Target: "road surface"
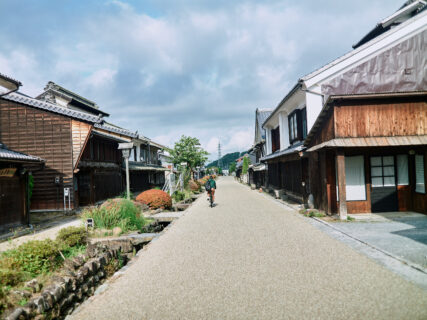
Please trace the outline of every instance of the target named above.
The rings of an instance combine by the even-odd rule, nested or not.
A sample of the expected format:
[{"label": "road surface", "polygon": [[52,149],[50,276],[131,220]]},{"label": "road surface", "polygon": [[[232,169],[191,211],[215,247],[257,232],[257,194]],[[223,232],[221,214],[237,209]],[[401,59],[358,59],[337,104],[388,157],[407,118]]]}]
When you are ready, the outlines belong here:
[{"label": "road surface", "polygon": [[71,319],[427,319],[427,293],[312,226],[305,218],[292,211],[288,211],[271,199],[236,182],[230,176],[219,179],[216,197],[218,205],[210,209],[204,196],[190,208],[188,213],[174,223],[166,233],[148,245],[138,258],[121,277],[111,282],[106,290],[81,307],[72,315]]}]

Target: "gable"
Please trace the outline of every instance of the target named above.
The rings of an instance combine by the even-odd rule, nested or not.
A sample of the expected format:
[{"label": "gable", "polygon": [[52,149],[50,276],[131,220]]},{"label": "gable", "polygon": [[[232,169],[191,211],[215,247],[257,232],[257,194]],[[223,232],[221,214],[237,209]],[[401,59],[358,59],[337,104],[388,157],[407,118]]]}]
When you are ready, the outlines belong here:
[{"label": "gable", "polygon": [[393,92],[400,92],[421,91],[427,89],[427,78],[426,74],[427,66],[427,30],[426,30],[398,44],[365,62],[321,85],[322,92],[327,96],[334,95],[340,95]]}]

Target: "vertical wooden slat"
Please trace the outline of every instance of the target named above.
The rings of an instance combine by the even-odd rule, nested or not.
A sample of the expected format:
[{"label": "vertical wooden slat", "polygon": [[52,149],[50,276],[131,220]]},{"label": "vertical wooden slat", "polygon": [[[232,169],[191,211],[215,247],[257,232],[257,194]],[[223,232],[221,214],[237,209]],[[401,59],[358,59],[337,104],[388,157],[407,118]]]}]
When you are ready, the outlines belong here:
[{"label": "vertical wooden slat", "polygon": [[342,220],[346,220],[347,218],[347,213],[346,190],[346,183],[345,162],[345,158],[343,150],[337,150],[337,167],[338,181],[339,203],[339,211],[340,219]]}]

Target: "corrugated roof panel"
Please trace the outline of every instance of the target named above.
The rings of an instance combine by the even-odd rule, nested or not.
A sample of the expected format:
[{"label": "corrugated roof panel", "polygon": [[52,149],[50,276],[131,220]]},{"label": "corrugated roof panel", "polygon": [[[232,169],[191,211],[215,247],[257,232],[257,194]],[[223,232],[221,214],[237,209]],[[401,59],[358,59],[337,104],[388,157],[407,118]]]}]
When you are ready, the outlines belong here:
[{"label": "corrugated roof panel", "polygon": [[379,137],[371,137],[349,138],[338,138],[327,141],[312,147],[307,150],[309,152],[315,151],[323,148],[330,147],[334,148],[337,147],[373,147],[396,146],[427,145],[427,135],[421,135],[419,136],[401,136]]}]

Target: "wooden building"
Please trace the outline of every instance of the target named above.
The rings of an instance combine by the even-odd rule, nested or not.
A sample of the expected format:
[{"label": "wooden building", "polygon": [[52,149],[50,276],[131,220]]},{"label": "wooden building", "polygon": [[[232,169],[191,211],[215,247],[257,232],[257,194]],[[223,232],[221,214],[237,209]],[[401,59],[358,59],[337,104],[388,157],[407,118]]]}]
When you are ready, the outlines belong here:
[{"label": "wooden building", "polygon": [[307,190],[308,174],[308,160],[303,157],[303,150],[306,148],[302,145],[307,134],[307,120],[306,109],[303,105],[299,104],[299,100],[292,97],[288,99],[285,97],[278,106],[265,121],[263,126],[266,130],[267,155],[260,159],[268,165],[268,187],[274,190],[276,197],[280,197],[284,196],[298,202],[302,203],[306,201],[308,196]]},{"label": "wooden building", "polygon": [[156,187],[163,187],[165,180],[165,172],[170,170],[170,169],[163,167],[160,158],[161,151],[165,149],[165,147],[152,141],[148,138],[141,136],[133,139],[134,146],[129,160],[130,182],[130,188],[132,192],[136,193]]},{"label": "wooden building", "polygon": [[29,175],[34,171],[43,169],[44,161],[40,158],[28,155],[8,149],[3,143],[0,143],[0,233],[8,232],[12,228],[29,223]]},{"label": "wooden building", "polygon": [[[122,158],[120,153],[117,149],[118,142],[127,142],[136,137],[137,134],[105,122],[102,117],[106,115],[95,106],[87,102],[87,106],[83,106],[85,101],[80,97],[78,103],[76,97],[67,98],[68,103],[61,101],[62,105],[58,105],[56,100],[52,104],[52,97],[46,94],[39,96],[40,100],[29,97],[21,93],[16,92],[0,96],[0,140],[13,149],[17,151],[33,155],[45,159],[46,163],[44,171],[34,172],[34,188],[31,206],[31,210],[64,210],[64,197],[68,194],[71,209],[84,205],[93,203],[119,194],[123,191],[122,172]],[[71,96],[70,91],[57,93],[64,100],[67,94]],[[54,94],[55,90],[50,90],[49,94]],[[68,197],[65,205],[68,206]]]},{"label": "wooden building", "polygon": [[252,162],[249,168],[249,182],[252,187],[258,188],[267,186],[267,165],[263,163],[259,160],[266,155],[266,146],[265,144],[266,134],[265,130],[262,126],[265,120],[269,117],[273,110],[267,109],[259,109],[257,108],[255,112],[255,128],[254,143],[252,148],[248,153],[253,156],[251,158]]},{"label": "wooden building", "polygon": [[339,212],[344,218],[347,213],[363,213],[393,211],[412,211],[427,213],[427,198],[425,184],[427,180],[427,92],[375,94],[333,96],[329,98],[305,141],[309,161],[310,191],[314,198],[315,206],[330,214]]}]

